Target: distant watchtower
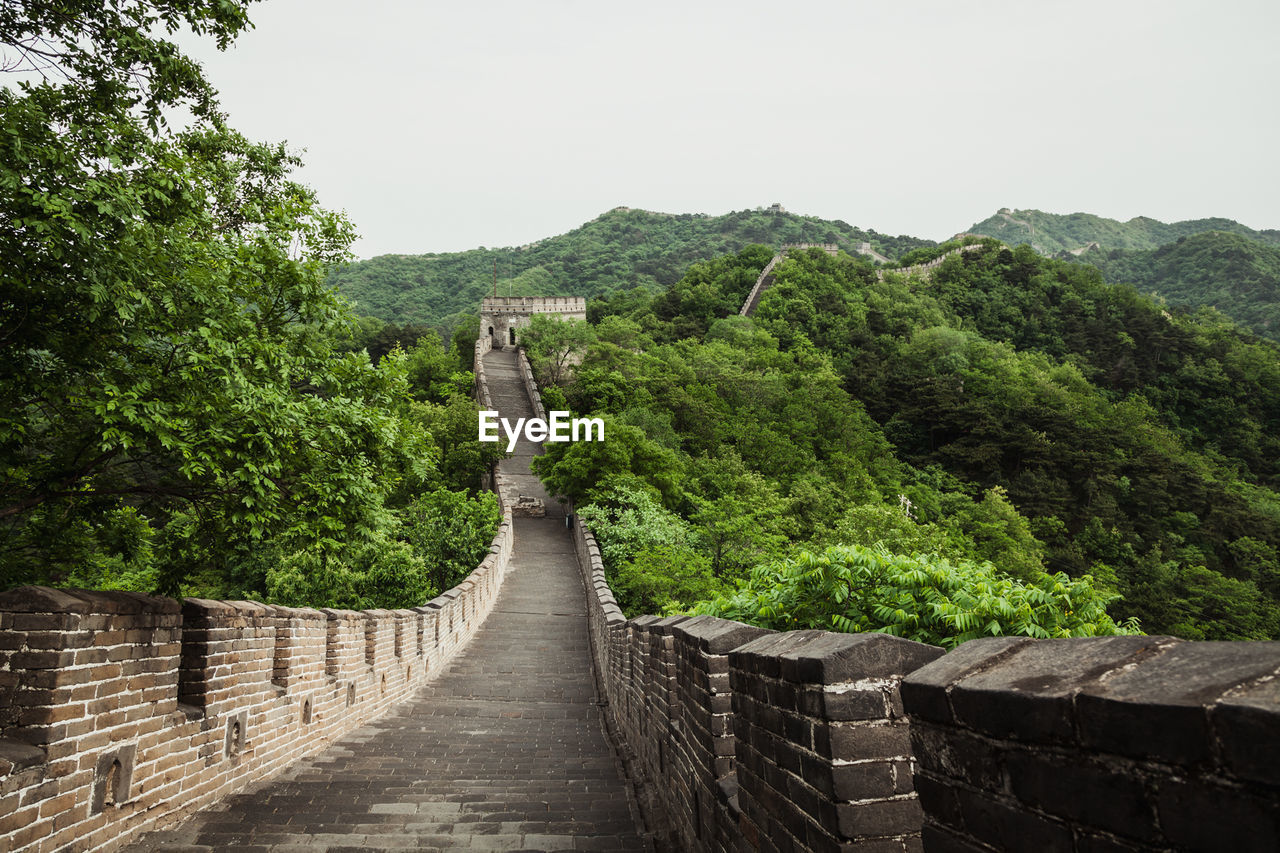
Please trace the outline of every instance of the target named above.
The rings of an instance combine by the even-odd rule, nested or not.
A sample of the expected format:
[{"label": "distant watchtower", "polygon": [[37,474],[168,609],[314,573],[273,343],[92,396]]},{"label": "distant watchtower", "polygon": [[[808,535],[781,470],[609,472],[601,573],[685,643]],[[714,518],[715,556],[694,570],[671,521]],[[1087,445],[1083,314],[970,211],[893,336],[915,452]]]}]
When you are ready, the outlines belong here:
[{"label": "distant watchtower", "polygon": [[491,336],[493,348],[498,349],[517,344],[517,329],[528,325],[533,314],[557,314],[567,319],[586,319],[586,301],[584,297],[504,297],[492,296],[483,298],[481,308],[481,333]]}]

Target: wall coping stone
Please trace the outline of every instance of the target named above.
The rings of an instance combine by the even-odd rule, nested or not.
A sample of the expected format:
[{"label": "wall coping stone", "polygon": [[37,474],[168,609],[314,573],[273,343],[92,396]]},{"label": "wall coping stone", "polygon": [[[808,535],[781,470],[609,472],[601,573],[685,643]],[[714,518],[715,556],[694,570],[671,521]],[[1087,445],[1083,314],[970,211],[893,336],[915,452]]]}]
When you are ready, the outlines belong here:
[{"label": "wall coping stone", "polygon": [[363,618],[361,612],[352,610],[329,608],[322,608],[321,612],[325,614],[326,618],[330,620],[343,620],[354,621]]},{"label": "wall coping stone", "polygon": [[971,640],[963,643],[944,656],[912,673],[910,677],[904,680],[900,688],[904,702],[910,700],[913,717],[947,724],[953,720],[948,695],[950,685],[974,673],[980,672],[1003,661],[1022,647],[1035,641],[1027,637],[1002,636]]},{"label": "wall coping stone", "polygon": [[675,615],[662,618],[650,623],[650,633],[658,635],[670,635],[674,633],[675,627],[690,619],[690,617],[682,615]]},{"label": "wall coping stone", "polygon": [[766,634],[774,633],[772,630],[704,614],[691,617],[675,627],[675,633],[684,635],[694,642],[703,653],[714,655],[724,655],[751,639]]},{"label": "wall coping stone", "polygon": [[320,620],[326,619],[326,614],[319,609],[303,607],[291,607],[283,605],[272,605],[273,610],[278,617]]},{"label": "wall coping stone", "polygon": [[126,614],[135,613],[151,613],[174,614],[179,612],[179,602],[173,599],[116,590],[55,589],[42,586],[29,585],[19,587],[0,593],[0,610],[11,612],[57,613],[61,612]]},{"label": "wall coping stone", "polygon": [[182,600],[181,608],[182,614],[200,615],[208,617],[220,615],[229,616],[237,615],[252,616],[265,615],[265,611],[271,606],[242,601],[234,601],[212,600],[197,598],[186,598]]},{"label": "wall coping stone", "polygon": [[[828,684],[873,678],[885,678],[905,675],[943,656],[945,652],[941,648],[881,633],[844,634],[820,630],[790,632],[796,641],[783,646],[749,644],[737,652],[744,657],[757,657],[767,655],[778,662],[777,676],[790,681]],[[763,670],[747,666],[759,672]]]},{"label": "wall coping stone", "polygon": [[[1043,640],[1021,645],[999,666],[967,675],[953,682],[949,691],[952,714],[956,721],[972,729],[997,737],[1013,737],[1027,740],[1073,742],[1075,738],[1073,706],[1075,696],[1107,674],[1125,666],[1134,665],[1178,641],[1168,637],[1112,636],[1114,637]],[[998,708],[993,708],[992,694],[1009,694]]]},{"label": "wall coping stone", "polygon": [[765,635],[747,642],[729,653],[730,667],[772,678],[781,678],[781,655],[808,642],[808,640],[825,632],[817,630],[798,630]]},{"label": "wall coping stone", "polygon": [[1280,711],[1280,677],[1251,685],[1238,692],[1231,691],[1212,708],[1211,719],[1221,747],[1223,765],[1238,777],[1280,788],[1280,737],[1276,737],[1277,727],[1277,716]]},{"label": "wall coping stone", "polygon": [[1190,643],[1173,640],[1177,644],[1163,647],[1160,654],[1139,661],[1137,666],[1097,680],[1082,691],[1085,695],[1122,702],[1156,703],[1162,705],[1196,706],[1210,704],[1226,694],[1280,673],[1280,641],[1244,642],[1209,641]]}]

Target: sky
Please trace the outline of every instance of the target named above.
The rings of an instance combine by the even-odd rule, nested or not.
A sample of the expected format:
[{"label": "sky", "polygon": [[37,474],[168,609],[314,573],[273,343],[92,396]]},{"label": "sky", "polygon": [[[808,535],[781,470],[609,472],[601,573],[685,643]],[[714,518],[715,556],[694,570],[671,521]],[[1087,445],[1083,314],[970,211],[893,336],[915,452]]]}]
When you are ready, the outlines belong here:
[{"label": "sky", "polygon": [[224,53],[189,36],[180,41],[203,65],[235,127],[258,141],[287,141],[307,162],[298,177],[315,189],[325,207],[347,211],[361,236],[353,249],[359,257],[513,246],[569,231],[616,206],[713,215],[770,204],[887,233],[944,239],[1004,207],[1174,220],[1223,215],[1256,228],[1280,228],[1280,4],[1274,0],[1003,2],[690,0],[635,3],[573,0],[434,2],[267,0],[250,8],[255,27]]}]

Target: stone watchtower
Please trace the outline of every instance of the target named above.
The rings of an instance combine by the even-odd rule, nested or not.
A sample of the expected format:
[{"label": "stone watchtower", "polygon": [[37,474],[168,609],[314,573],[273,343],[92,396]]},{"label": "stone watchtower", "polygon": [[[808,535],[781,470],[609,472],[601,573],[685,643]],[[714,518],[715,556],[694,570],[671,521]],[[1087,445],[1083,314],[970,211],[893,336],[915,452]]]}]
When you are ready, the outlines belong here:
[{"label": "stone watchtower", "polygon": [[483,298],[481,308],[481,335],[488,335],[492,340],[492,348],[499,349],[517,344],[517,328],[528,325],[533,314],[557,314],[567,319],[586,319],[586,299],[582,297],[507,297],[491,296]]}]

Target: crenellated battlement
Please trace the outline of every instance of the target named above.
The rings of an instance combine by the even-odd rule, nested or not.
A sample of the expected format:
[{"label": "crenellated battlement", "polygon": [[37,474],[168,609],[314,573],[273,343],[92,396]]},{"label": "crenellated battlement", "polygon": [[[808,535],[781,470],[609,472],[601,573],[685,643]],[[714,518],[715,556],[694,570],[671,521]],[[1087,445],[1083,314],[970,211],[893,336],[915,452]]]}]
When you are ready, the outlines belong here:
[{"label": "crenellated battlement", "polygon": [[529,314],[538,313],[567,313],[586,312],[586,297],[550,296],[546,297],[524,296],[489,296],[482,299],[481,312],[506,311]]},{"label": "crenellated battlement", "polygon": [[585,297],[561,296],[489,296],[483,298],[481,305],[481,337],[489,339],[489,345],[500,348],[517,345],[517,330],[529,323],[531,317],[536,314],[555,314],[571,319],[586,320],[586,301]]}]

